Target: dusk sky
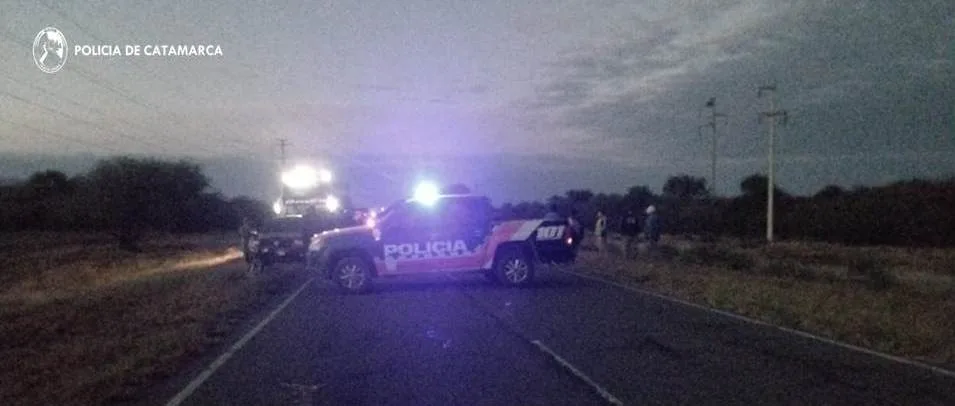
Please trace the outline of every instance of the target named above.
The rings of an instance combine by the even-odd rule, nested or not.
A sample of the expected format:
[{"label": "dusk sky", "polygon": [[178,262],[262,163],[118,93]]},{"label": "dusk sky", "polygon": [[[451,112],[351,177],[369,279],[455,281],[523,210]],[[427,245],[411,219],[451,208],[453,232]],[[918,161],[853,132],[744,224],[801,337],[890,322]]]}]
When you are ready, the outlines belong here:
[{"label": "dusk sky", "polygon": [[[215,187],[227,194],[274,198],[279,137],[289,139],[289,159],[328,166],[348,184],[360,204],[390,203],[420,178],[466,183],[498,202],[541,198],[573,188],[622,193],[631,185],[647,185],[658,191],[666,177],[680,172],[709,177],[710,137],[699,137],[700,113],[709,97],[716,97],[717,111],[729,117],[720,130],[718,193],[734,195],[743,176],[766,171],[767,125],[757,123],[758,112],[769,109],[769,98],[757,98],[758,86],[776,83],[779,107],[788,111],[790,121],[778,130],[778,185],[793,193],[810,194],[827,184],[880,184],[907,178],[955,175],[955,3],[950,0],[882,1],[613,1],[609,0],[427,1],[284,2],[285,7],[252,1],[70,2],[1,0],[0,11],[0,178],[18,178],[45,167],[81,172],[95,161],[93,155],[144,154],[193,157],[205,165]],[[223,56],[74,56],[72,47],[79,45],[219,45]],[[49,25],[64,32],[70,49],[66,64],[57,74],[44,73],[33,63],[33,37]]]}]

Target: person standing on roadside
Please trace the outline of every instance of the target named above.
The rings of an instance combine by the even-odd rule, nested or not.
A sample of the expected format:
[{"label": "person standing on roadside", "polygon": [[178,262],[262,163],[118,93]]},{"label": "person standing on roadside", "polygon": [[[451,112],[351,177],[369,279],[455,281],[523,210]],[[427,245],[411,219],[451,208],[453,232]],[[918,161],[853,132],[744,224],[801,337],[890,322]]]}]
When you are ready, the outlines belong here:
[{"label": "person standing on roadside", "polygon": [[641,231],[640,220],[634,212],[633,210],[627,210],[622,222],[621,231],[626,239],[624,253],[625,258],[629,259],[635,256],[636,252],[636,245]]},{"label": "person standing on roadside", "polygon": [[651,205],[646,210],[647,217],[645,218],[644,234],[648,244],[648,254],[656,254],[657,246],[659,242],[661,233],[660,221],[655,206]]},{"label": "person standing on roadside", "polygon": [[597,217],[595,227],[595,232],[596,244],[598,251],[602,252],[606,252],[607,246],[606,248],[608,230],[607,227],[607,217],[603,211],[599,210],[597,213]]},{"label": "person standing on roadside", "polygon": [[253,228],[251,220],[247,217],[243,217],[242,222],[239,229],[239,234],[241,238],[241,246],[243,254],[246,260],[250,259],[249,258],[249,243],[252,234]]},{"label": "person standing on roadside", "polygon": [[580,223],[578,210],[572,207],[570,215],[567,219],[568,225],[571,228],[573,241],[573,247],[576,248],[583,239],[584,236],[582,224]]}]

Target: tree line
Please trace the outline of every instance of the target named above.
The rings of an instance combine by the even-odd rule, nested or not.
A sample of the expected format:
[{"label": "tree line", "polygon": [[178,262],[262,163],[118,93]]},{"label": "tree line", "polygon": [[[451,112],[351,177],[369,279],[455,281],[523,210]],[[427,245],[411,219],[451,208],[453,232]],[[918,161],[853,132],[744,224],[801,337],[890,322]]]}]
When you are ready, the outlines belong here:
[{"label": "tree line", "polygon": [[[259,222],[272,215],[267,204],[247,197],[227,198],[210,188],[210,182],[198,165],[187,161],[165,161],[148,158],[115,157],[99,161],[89,172],[71,177],[54,170],[36,172],[25,181],[0,187],[0,231],[99,231],[112,233],[122,246],[133,249],[148,232],[194,233],[237,229],[243,216]],[[797,196],[775,187],[775,234],[780,239],[813,240],[858,245],[955,246],[955,179],[939,180],[914,179],[876,187],[857,187],[849,189],[834,185],[827,186],[810,196]],[[596,193],[587,189],[573,189],[545,200],[501,205],[499,209],[502,218],[541,218],[553,204],[566,215],[574,211],[585,226],[592,229],[598,209],[610,216],[611,229],[618,226],[626,211],[631,210],[640,216],[651,203],[657,207],[665,233],[699,236],[729,236],[751,239],[764,239],[766,220],[767,178],[758,173],[741,180],[739,194],[731,197],[712,196],[704,178],[681,174],[668,178],[659,194],[654,194],[648,186],[632,186],[623,193]],[[459,184],[447,187],[445,192],[465,193],[468,189]]]},{"label": "tree line", "polygon": [[186,161],[166,161],[148,158],[115,157],[102,160],[86,173],[71,177],[59,171],[50,170],[34,173],[25,181],[0,187],[0,231],[94,231],[111,233],[123,248],[136,249],[138,242],[149,232],[198,233],[238,228],[242,217],[263,220],[270,212],[268,205],[247,197],[227,198],[210,189],[210,181],[203,173],[199,165]]},{"label": "tree line", "polygon": [[[848,189],[835,185],[826,186],[811,196],[796,196],[774,186],[774,234],[777,239],[820,241],[852,245],[884,245],[952,247],[955,243],[955,178],[934,180],[918,179],[898,182],[877,187],[856,187]],[[611,228],[618,227],[626,211],[632,210],[640,216],[651,203],[657,207],[665,233],[707,238],[727,236],[751,240],[765,240],[768,191],[767,177],[761,174],[750,175],[739,183],[739,195],[728,197],[712,196],[704,178],[681,174],[669,178],[663,186],[661,194],[654,194],[648,186],[632,186],[624,193],[597,193],[584,189],[569,190],[563,195],[555,195],[544,201],[505,204],[500,208],[505,218],[531,218],[543,216],[553,204],[565,215],[575,210],[584,225],[592,229],[597,211],[601,210],[609,216]]]}]

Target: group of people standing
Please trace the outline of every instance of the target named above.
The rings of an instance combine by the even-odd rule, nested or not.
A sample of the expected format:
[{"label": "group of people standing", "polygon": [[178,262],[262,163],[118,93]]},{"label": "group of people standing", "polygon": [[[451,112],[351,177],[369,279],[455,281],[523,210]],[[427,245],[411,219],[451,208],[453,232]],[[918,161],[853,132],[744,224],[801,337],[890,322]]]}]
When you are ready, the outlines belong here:
[{"label": "group of people standing", "polygon": [[[628,210],[620,222],[619,231],[625,238],[624,256],[631,259],[637,252],[637,245],[642,235],[648,245],[648,251],[652,254],[655,250],[659,242],[661,233],[660,221],[655,206],[651,205],[645,210],[646,216],[641,220],[633,210]],[[595,233],[597,249],[601,252],[607,252],[607,238],[610,227],[606,214],[601,209],[597,214],[595,226]]]},{"label": "group of people standing", "polygon": [[[637,245],[642,237],[647,243],[649,254],[654,253],[660,240],[661,232],[660,220],[655,206],[651,205],[645,209],[645,215],[642,219],[632,210],[628,210],[620,221],[618,230],[625,238],[625,256],[631,259],[637,252]],[[609,218],[603,210],[598,210],[594,230],[597,250],[601,252],[607,252],[607,239],[610,229]],[[566,220],[576,236],[582,236],[584,231],[576,209],[572,210],[570,216],[565,217],[560,214],[556,204],[550,204],[549,211],[543,219],[553,221],[562,221]],[[579,243],[579,239],[574,243]]]}]

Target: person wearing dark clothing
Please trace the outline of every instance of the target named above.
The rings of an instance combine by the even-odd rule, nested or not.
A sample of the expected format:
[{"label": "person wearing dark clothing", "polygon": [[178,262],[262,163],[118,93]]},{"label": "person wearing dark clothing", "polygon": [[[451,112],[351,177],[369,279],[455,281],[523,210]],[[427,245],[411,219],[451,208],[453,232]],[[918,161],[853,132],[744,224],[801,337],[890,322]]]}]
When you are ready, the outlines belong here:
[{"label": "person wearing dark clothing", "polygon": [[572,209],[570,215],[567,219],[568,224],[571,229],[574,238],[573,245],[576,248],[581,241],[583,240],[584,236],[584,230],[582,224],[580,223],[578,209]]},{"label": "person wearing dark clothing", "polygon": [[242,223],[239,229],[239,233],[242,242],[241,245],[244,257],[247,260],[249,260],[249,242],[251,238],[253,229],[253,224],[249,218],[245,217],[242,221]]},{"label": "person wearing dark clothing", "polygon": [[628,210],[623,219],[621,226],[621,233],[625,238],[625,250],[624,254],[626,258],[632,258],[636,252],[635,248],[641,231],[640,220],[632,210]]},{"label": "person wearing dark clothing", "polygon": [[655,253],[661,234],[660,225],[660,221],[657,213],[655,207],[652,205],[646,209],[647,216],[645,220],[644,230],[644,234],[648,244],[648,250],[650,254]]}]

